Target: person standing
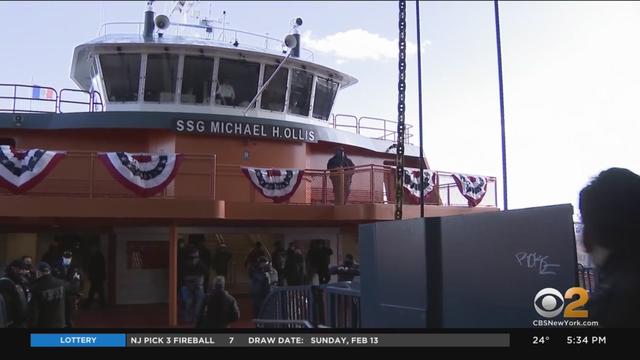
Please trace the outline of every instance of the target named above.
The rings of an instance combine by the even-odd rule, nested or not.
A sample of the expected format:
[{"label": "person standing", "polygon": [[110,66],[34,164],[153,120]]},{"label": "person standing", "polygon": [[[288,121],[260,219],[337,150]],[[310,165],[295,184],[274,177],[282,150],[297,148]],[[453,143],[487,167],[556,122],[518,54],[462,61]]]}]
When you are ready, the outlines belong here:
[{"label": "person standing", "polygon": [[36,278],[36,273],[34,269],[33,263],[33,259],[32,257],[28,255],[24,255],[21,259],[26,270],[27,270],[25,274],[29,284],[31,284]]},{"label": "person standing", "polygon": [[71,251],[64,251],[62,256],[56,265],[52,267],[52,275],[57,278],[64,281],[66,284],[65,299],[65,309],[66,327],[73,328],[73,316],[80,300],[82,287],[82,278],[80,270],[73,261],[73,255]]},{"label": "person standing", "polygon": [[328,160],[326,169],[331,170],[330,177],[335,198],[335,205],[342,205],[346,204],[350,193],[354,167],[354,163],[347,156],[343,147],[339,147],[333,157]]},{"label": "person standing", "polygon": [[637,304],[640,293],[640,263],[637,258],[640,248],[640,176],[626,169],[620,168],[611,168],[602,172],[579,193],[579,207],[583,226],[583,236],[585,248],[590,254],[599,273],[599,283],[589,303],[589,316],[598,322],[599,326],[609,328],[636,328],[640,322],[640,309]]},{"label": "person standing", "polygon": [[204,286],[204,280],[208,270],[204,264],[200,261],[198,249],[194,248],[191,248],[188,254],[188,260],[185,266],[183,274],[184,278],[181,290],[181,295],[183,302],[183,320],[189,323],[199,318],[203,302],[205,297]]},{"label": "person standing", "polygon": [[278,275],[271,265],[269,259],[265,256],[260,256],[250,270],[251,284],[251,294],[253,305],[253,315],[255,319],[259,317],[261,308],[265,300],[270,292],[273,285],[277,284],[278,279]]},{"label": "person standing", "polygon": [[275,248],[272,255],[272,265],[279,275],[278,282],[278,286],[284,286],[284,274],[285,274],[284,270],[286,262],[287,255],[282,241],[277,241],[275,244]]},{"label": "person standing", "polygon": [[331,258],[333,252],[331,248],[326,244],[324,240],[319,240],[319,244],[318,259],[317,268],[319,280],[319,284],[326,284],[330,282],[331,277],[329,269]]},{"label": "person standing", "polygon": [[6,267],[4,276],[0,280],[0,293],[4,299],[5,304],[8,317],[8,327],[13,328],[26,328],[28,324],[29,310],[29,305],[30,289],[29,291],[26,275],[27,270],[22,261],[17,259],[13,261]]},{"label": "person standing", "polygon": [[202,311],[196,327],[201,328],[217,329],[226,328],[233,322],[238,320],[240,317],[239,307],[236,299],[225,290],[225,278],[222,276],[217,276],[214,280],[212,291],[208,295],[204,303],[204,307]]},{"label": "person standing", "polygon": [[88,271],[89,279],[91,283],[86,304],[87,308],[90,308],[94,300],[96,293],[98,296],[98,300],[102,309],[106,306],[104,288],[104,284],[106,277],[106,262],[104,257],[97,245],[93,244],[90,251],[91,251],[88,267]]},{"label": "person standing", "polygon": [[228,247],[224,242],[220,242],[217,248],[213,258],[213,265],[217,276],[221,276],[227,279],[229,269],[232,257],[232,254]]},{"label": "person standing", "polygon": [[64,281],[53,276],[51,266],[44,262],[39,262],[37,272],[37,278],[33,285],[33,298],[30,311],[31,317],[30,323],[31,327],[42,328],[63,328],[67,326],[66,305],[66,291],[67,285]]},{"label": "person standing", "polygon": [[289,248],[287,251],[287,256],[284,270],[287,283],[288,286],[296,286],[303,285],[304,281],[304,258],[300,249],[295,246],[295,244],[291,243]]}]

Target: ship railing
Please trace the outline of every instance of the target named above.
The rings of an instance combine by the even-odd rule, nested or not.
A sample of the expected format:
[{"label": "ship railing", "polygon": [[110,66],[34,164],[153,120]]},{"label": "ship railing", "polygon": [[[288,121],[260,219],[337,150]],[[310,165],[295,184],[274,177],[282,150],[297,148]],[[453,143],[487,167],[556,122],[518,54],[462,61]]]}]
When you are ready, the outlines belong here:
[{"label": "ship railing", "polygon": [[[65,158],[57,164],[43,180],[28,191],[19,195],[15,195],[0,186],[0,196],[47,197],[86,198],[135,198],[139,196],[130,191],[111,175],[109,171],[102,163],[95,152],[70,151],[65,154]],[[150,197],[150,199],[216,199],[216,186],[214,180],[216,176],[216,156],[207,154],[184,154],[182,161],[175,178],[162,192]],[[180,187],[181,183],[186,185]]]},{"label": "ship railing", "polygon": [[[328,170],[324,169],[304,169],[304,173],[300,184],[295,192],[285,203],[325,206],[356,204],[395,204],[395,168],[390,166],[369,164],[357,166],[347,169]],[[273,202],[261,194],[239,169],[241,165],[218,164],[216,182],[219,189],[236,189],[232,191],[222,191],[219,195],[220,200],[235,202],[268,203]],[[437,190],[427,197],[425,205],[448,206],[468,206],[468,200],[459,192],[451,171],[437,171],[439,182]],[[487,192],[477,207],[497,207],[496,177],[487,176]],[[408,195],[405,193],[405,203],[410,203]],[[244,182],[245,190],[240,189]]]},{"label": "ship railing", "polygon": [[[372,138],[393,141],[397,141],[397,121],[374,117],[364,116],[359,117],[349,114],[330,114],[329,122],[335,129],[341,129]],[[406,123],[405,138],[405,143],[410,144],[412,140],[413,134],[410,132],[413,127],[412,125]]]},{"label": "ship railing", "polygon": [[51,87],[35,85],[15,84],[0,84],[0,112],[11,113],[57,113],[80,112],[100,112],[104,111],[103,101],[100,93],[96,91],[87,91],[76,89],[70,89],[64,88],[59,91]]},{"label": "ship railing", "polygon": [[[164,35],[169,35],[209,41],[213,44],[223,44],[246,48],[263,52],[266,51],[281,54],[286,53],[287,48],[284,44],[284,35],[282,39],[270,37],[269,34],[261,34],[242,30],[210,25],[204,25],[177,23],[172,22],[170,26],[167,30],[162,31]],[[130,34],[134,33],[141,36],[144,26],[144,22],[110,22],[101,25],[98,32],[98,36],[119,35]],[[306,48],[301,48],[301,58],[313,62],[315,57],[313,52]]]},{"label": "ship railing", "polygon": [[[395,204],[395,168],[385,165],[370,165],[359,165],[352,168],[331,170],[321,169],[305,169],[299,186],[285,204],[318,206],[329,206],[353,204]],[[162,192],[151,197],[162,199],[170,198],[223,200],[227,202],[250,203],[272,203],[272,200],[263,196],[242,172],[240,165],[222,164],[217,163],[216,156],[211,154],[183,154],[183,160],[174,179]],[[43,196],[105,198],[134,197],[138,196],[122,186],[103,165],[95,152],[70,151],[42,181],[29,191],[19,196]],[[427,197],[426,204],[440,206],[468,206],[468,202],[458,190],[451,172],[437,171],[439,182],[438,188]],[[496,178],[487,176],[487,192],[477,207],[497,207]],[[0,188],[0,195],[13,195],[7,190]],[[409,205],[411,199],[405,193],[404,201]]]}]

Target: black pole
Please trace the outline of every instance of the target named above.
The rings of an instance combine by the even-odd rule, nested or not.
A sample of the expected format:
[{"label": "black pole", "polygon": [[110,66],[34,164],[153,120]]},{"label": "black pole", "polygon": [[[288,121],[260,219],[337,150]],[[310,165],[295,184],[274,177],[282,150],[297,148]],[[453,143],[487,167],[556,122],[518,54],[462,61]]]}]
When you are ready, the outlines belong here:
[{"label": "black pole", "polygon": [[507,171],[506,148],[505,123],[504,108],[503,85],[501,50],[499,15],[498,0],[494,0],[494,1],[496,32],[497,50],[498,64],[499,86],[500,111],[501,119],[501,135],[502,157],[503,192],[503,196],[504,210],[508,210],[507,191]]},{"label": "black pole", "polygon": [[416,0],[416,12],[417,34],[418,74],[418,100],[419,116],[418,120],[419,124],[419,157],[420,165],[419,163],[420,177],[420,218],[424,217],[424,169],[423,138],[423,126],[422,87],[421,62],[421,49],[420,26],[420,15],[419,0]]}]

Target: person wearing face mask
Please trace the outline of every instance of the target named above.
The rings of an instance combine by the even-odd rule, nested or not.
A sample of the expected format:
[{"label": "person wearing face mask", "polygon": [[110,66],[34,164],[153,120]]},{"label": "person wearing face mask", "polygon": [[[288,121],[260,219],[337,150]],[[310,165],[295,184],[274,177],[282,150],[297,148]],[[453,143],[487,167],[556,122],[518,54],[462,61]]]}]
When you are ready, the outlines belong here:
[{"label": "person wearing face mask", "polygon": [[4,276],[0,280],[0,293],[4,299],[8,318],[8,327],[13,328],[26,328],[28,324],[29,310],[28,298],[30,293],[27,286],[26,269],[24,263],[20,260],[14,260],[6,267]]},{"label": "person wearing face mask", "polygon": [[66,327],[73,327],[73,323],[72,318],[80,300],[82,287],[82,276],[80,271],[73,261],[73,255],[71,251],[64,251],[60,260],[52,270],[53,276],[64,281],[67,288],[65,306]]},{"label": "person wearing face mask", "polygon": [[590,254],[597,269],[599,281],[596,291],[589,301],[589,316],[602,327],[637,327],[640,322],[640,309],[637,302],[640,297],[640,263],[636,257],[640,252],[640,176],[626,169],[618,168],[611,168],[602,172],[581,191],[579,197],[579,206],[583,227],[583,236],[585,248]]}]

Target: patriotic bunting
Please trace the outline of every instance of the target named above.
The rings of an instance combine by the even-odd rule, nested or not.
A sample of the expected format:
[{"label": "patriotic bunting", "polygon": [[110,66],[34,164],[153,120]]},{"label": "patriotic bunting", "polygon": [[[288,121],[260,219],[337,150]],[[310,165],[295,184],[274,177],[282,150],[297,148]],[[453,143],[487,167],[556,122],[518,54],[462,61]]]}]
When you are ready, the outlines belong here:
[{"label": "patriotic bunting", "polygon": [[32,188],[45,178],[61,159],[65,156],[65,152],[50,151],[39,149],[32,149],[21,152],[14,151],[9,145],[2,145],[0,148],[0,185],[8,189],[15,194],[23,193]]},{"label": "patriotic bunting", "polygon": [[300,184],[304,171],[297,169],[276,169],[243,167],[241,170],[250,181],[256,189],[258,189],[264,197],[272,199],[274,203],[279,203],[287,200],[293,195]]},{"label": "patriotic bunting", "polygon": [[114,178],[127,188],[140,196],[146,197],[151,196],[163,190],[175,177],[182,158],[182,154],[135,154],[123,152],[109,152],[97,154],[99,158]]},{"label": "patriotic bunting", "polygon": [[[420,169],[408,168],[404,167],[403,185],[404,195],[407,203],[414,204],[420,204]],[[438,175],[434,170],[423,169],[423,174],[424,198],[426,203],[428,197],[438,186]]]},{"label": "patriotic bunting", "polygon": [[461,193],[468,201],[469,207],[474,207],[478,205],[482,200],[487,190],[487,185],[488,181],[487,177],[466,175],[462,174],[452,174],[454,180],[458,188]]}]

